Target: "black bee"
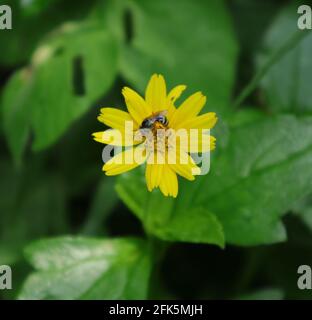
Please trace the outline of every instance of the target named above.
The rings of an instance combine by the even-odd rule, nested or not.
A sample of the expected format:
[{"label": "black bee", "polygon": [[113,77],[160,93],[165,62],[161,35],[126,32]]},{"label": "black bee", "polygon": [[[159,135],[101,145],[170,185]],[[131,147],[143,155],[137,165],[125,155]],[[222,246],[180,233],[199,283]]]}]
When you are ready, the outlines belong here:
[{"label": "black bee", "polygon": [[167,127],[168,125],[168,120],[166,116],[167,112],[168,111],[161,111],[143,120],[142,125],[141,123],[140,129],[153,129],[155,125],[155,124],[159,124],[163,127]]}]

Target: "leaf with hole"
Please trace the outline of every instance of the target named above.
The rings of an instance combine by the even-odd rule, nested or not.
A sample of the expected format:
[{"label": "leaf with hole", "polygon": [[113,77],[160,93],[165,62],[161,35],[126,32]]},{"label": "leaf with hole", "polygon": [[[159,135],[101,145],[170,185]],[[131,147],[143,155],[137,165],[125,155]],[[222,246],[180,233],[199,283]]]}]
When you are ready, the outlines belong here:
[{"label": "leaf with hole", "polygon": [[[81,24],[83,25],[69,24],[63,26],[53,37],[44,43],[36,50],[30,66],[13,75],[5,89],[2,104],[4,127],[5,132],[11,151],[18,160],[20,156],[29,130],[33,130],[35,137],[32,149],[40,150],[54,143],[76,119],[86,112],[88,108],[110,88],[116,76],[117,60],[117,53],[113,37],[97,25]],[[20,122],[20,127],[16,130],[16,120]]]}]

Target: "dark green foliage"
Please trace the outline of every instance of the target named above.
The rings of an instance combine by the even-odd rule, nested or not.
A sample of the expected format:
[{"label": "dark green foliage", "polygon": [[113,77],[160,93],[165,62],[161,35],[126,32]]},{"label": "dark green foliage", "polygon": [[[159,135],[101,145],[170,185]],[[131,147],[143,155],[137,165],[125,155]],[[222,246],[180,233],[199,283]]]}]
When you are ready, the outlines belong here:
[{"label": "dark green foliage", "polygon": [[[17,299],[110,299],[187,298],[260,299],[311,298],[311,293],[297,289],[297,267],[301,264],[312,265],[312,89],[312,31],[301,34],[297,27],[297,7],[301,2],[278,1],[162,0],[73,1],[57,0],[24,2],[16,0],[10,2],[13,10],[13,31],[0,31],[0,142],[0,264],[12,265],[14,279],[12,292],[0,291],[0,298]],[[126,108],[121,96],[121,88],[126,84],[142,94],[149,78],[154,72],[164,74],[169,88],[185,83],[188,87],[178,103],[195,91],[202,91],[207,97],[206,111],[216,111],[219,120],[212,133],[217,139],[217,147],[211,159],[211,171],[194,182],[179,179],[179,194],[176,199],[166,198],[157,190],[147,192],[143,167],[116,178],[102,176],[101,146],[93,141],[90,134],[105,128],[95,120],[101,107]]]}]

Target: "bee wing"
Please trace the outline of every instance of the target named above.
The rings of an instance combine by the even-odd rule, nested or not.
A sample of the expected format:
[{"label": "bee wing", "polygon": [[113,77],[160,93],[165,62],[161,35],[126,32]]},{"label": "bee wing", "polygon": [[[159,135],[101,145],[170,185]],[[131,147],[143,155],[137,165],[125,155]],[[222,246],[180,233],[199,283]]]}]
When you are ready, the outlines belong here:
[{"label": "bee wing", "polygon": [[164,110],[162,111],[161,111],[157,114],[159,115],[166,116],[168,112],[168,110]]}]

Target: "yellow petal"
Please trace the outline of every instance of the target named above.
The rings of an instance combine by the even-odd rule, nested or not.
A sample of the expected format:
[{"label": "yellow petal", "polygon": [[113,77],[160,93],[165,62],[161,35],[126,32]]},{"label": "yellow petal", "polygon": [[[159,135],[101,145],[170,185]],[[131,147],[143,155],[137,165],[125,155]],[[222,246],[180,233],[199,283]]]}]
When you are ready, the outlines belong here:
[{"label": "yellow petal", "polygon": [[176,110],[170,123],[170,126],[175,129],[183,128],[181,125],[181,123],[185,122],[185,119],[189,119],[193,118],[197,116],[204,106],[206,102],[206,98],[201,92],[197,92],[185,100],[180,107]]},{"label": "yellow petal", "polygon": [[186,86],[184,85],[179,85],[175,87],[169,92],[169,93],[167,97],[167,106],[168,112],[167,116],[170,122],[176,109],[174,105],[175,101],[180,97],[182,93],[186,88]]},{"label": "yellow petal", "polygon": [[142,142],[142,139],[138,140],[137,137],[134,132],[123,131],[114,129],[109,129],[109,130],[98,132],[92,134],[95,141],[106,144],[108,144],[116,146],[130,146],[138,144]]},{"label": "yellow petal", "polygon": [[116,175],[126,172],[135,168],[145,162],[146,158],[145,146],[142,144],[134,148],[131,148],[118,154],[105,163],[102,169],[105,173],[105,174],[109,176]]},{"label": "yellow petal", "polygon": [[[118,130],[124,130],[125,126],[125,122],[128,121],[133,123],[133,120],[129,113],[126,112],[115,108],[103,108],[101,109],[101,113],[98,117],[98,120],[108,126]],[[138,127],[134,122],[134,128]]]},{"label": "yellow petal", "polygon": [[175,87],[169,92],[167,99],[168,97],[168,101],[172,102],[173,103],[180,97],[182,93],[186,88],[186,86],[184,85],[179,85]]},{"label": "yellow petal", "polygon": [[146,165],[145,176],[146,182],[148,191],[150,191],[150,192],[154,189],[152,188],[151,173],[152,165],[148,165],[148,164]]},{"label": "yellow petal", "polygon": [[201,130],[197,130],[194,132],[188,129],[188,133],[185,137],[183,136],[177,138],[177,146],[186,152],[192,153],[203,152],[207,152],[215,149],[215,146],[216,138],[205,133],[205,131]]},{"label": "yellow petal", "polygon": [[186,120],[180,123],[179,126],[180,128],[191,129],[209,129],[213,128],[216,123],[218,119],[216,116],[216,113],[212,112],[210,112],[205,114],[204,114],[194,118]]},{"label": "yellow petal", "polygon": [[178,181],[176,173],[167,165],[164,165],[163,172],[159,187],[162,192],[165,196],[168,196],[177,197],[178,191]]},{"label": "yellow petal", "polygon": [[169,191],[167,187],[167,185],[164,179],[164,177],[163,177],[159,186],[160,189],[163,194],[163,195],[167,197],[169,195]]},{"label": "yellow petal", "polygon": [[127,107],[128,110],[130,114],[140,127],[141,123],[142,124],[143,120],[150,116],[152,114],[152,110],[151,106],[147,104],[143,98],[136,92],[128,87],[124,87],[122,91],[123,96],[124,96]]},{"label": "yellow petal", "polygon": [[146,168],[146,174],[145,174],[147,186],[148,190],[151,191],[155,188],[159,186],[162,177],[162,173],[164,165],[165,164],[153,164],[147,163]]},{"label": "yellow petal", "polygon": [[169,165],[172,170],[181,176],[191,181],[195,179],[194,174],[198,175],[200,172],[200,168],[195,164],[193,159],[186,153],[182,155],[181,156],[177,154],[176,158],[176,162],[172,164],[169,160]]},{"label": "yellow petal", "polygon": [[167,105],[166,103],[167,101],[166,84],[163,76],[161,75],[154,74],[151,78],[147,86],[145,94],[145,99],[147,103],[147,104],[151,106],[153,110],[153,112],[157,112],[162,111],[167,109]]}]

